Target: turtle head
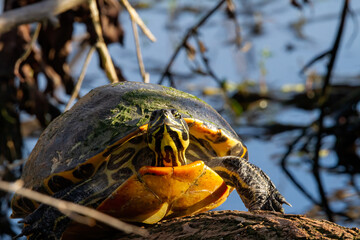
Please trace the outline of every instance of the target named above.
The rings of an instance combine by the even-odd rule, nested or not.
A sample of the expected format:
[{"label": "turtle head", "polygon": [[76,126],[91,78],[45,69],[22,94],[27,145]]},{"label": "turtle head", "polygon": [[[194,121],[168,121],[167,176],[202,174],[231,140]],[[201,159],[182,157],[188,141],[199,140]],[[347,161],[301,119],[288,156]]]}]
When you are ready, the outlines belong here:
[{"label": "turtle head", "polygon": [[155,166],[178,166],[187,164],[185,156],[185,152],[189,144],[189,129],[187,124],[179,112],[175,110],[162,109],[152,112],[148,126],[147,138],[150,149],[154,151],[156,156],[156,161]]}]

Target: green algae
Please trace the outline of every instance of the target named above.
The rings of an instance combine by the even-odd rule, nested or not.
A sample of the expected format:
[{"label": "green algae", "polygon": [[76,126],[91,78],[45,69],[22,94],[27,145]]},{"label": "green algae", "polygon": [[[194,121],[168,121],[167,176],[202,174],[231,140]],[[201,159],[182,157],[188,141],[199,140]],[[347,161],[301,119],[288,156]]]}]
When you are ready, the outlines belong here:
[{"label": "green algae", "polygon": [[206,102],[199,98],[191,94],[184,92],[178,90],[171,87],[162,86],[162,88],[165,89],[163,90],[168,92],[166,93],[170,93],[174,96],[179,96],[185,98],[193,99],[197,101],[199,101],[205,104],[207,104]]},{"label": "green algae", "polygon": [[162,90],[143,88],[141,88],[129,91],[123,94],[119,103],[113,108],[109,110],[109,116],[105,119],[99,121],[98,125],[94,129],[94,130],[87,138],[86,142],[90,143],[95,138],[99,137],[104,139],[102,146],[96,146],[100,149],[104,148],[109,145],[125,136],[148,122],[151,114],[153,111],[161,109],[177,109],[181,114],[192,118],[193,114],[189,111],[190,107],[186,106],[186,100],[190,98],[190,101],[200,102],[207,105],[204,101],[188,93],[183,92],[170,87],[161,86]]}]

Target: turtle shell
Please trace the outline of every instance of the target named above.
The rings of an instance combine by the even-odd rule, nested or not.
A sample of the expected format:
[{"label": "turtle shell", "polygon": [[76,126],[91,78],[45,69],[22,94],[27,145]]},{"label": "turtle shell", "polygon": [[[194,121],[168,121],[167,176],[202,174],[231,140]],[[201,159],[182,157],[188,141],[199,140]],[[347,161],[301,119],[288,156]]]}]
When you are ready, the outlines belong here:
[{"label": "turtle shell", "polygon": [[221,129],[234,139],[238,139],[237,135],[227,122],[208,104],[194,96],[175,89],[158,85],[133,82],[122,82],[96,88],[83,97],[69,110],[54,120],[44,131],[40,137],[25,166],[22,177],[25,183],[25,187],[35,189],[40,188],[44,180],[52,174],[66,171],[75,167],[104,150],[107,147],[135,131],[141,126],[147,123],[152,112],[161,109],[176,109],[186,118],[192,118],[204,122],[209,129]]}]

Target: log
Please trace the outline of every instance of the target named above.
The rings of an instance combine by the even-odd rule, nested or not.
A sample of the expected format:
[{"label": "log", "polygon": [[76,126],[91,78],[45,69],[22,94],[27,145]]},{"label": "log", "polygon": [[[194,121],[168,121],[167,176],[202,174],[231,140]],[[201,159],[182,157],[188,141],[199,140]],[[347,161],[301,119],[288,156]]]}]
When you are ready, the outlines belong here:
[{"label": "log", "polygon": [[[176,239],[247,239],[251,240],[264,239],[360,239],[360,230],[357,228],[347,228],[332,222],[324,220],[311,219],[301,215],[286,214],[264,211],[245,212],[239,211],[230,211],[216,211],[203,213],[192,216],[162,221],[154,225],[149,225],[145,228],[151,233],[149,239],[165,240]],[[133,234],[129,235],[115,235],[109,239],[144,239],[140,237]]]}]

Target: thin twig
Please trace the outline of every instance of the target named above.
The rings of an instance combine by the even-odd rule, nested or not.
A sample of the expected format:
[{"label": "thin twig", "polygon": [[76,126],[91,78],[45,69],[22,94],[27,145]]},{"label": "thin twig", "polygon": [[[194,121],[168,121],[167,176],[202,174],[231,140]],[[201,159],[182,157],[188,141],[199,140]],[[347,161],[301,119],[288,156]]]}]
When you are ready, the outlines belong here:
[{"label": "thin twig", "polygon": [[97,40],[96,47],[99,55],[103,64],[104,69],[108,78],[112,83],[119,82],[119,80],[112,60],[107,47],[104,41],[102,33],[102,29],[100,21],[99,13],[97,5],[96,0],[89,0],[89,4],[93,25],[97,36]]},{"label": "thin twig", "polygon": [[67,104],[64,111],[67,111],[70,107],[72,103],[78,96],[83,80],[85,76],[86,70],[95,49],[95,48],[96,47],[92,46],[89,51],[87,55],[79,77],[73,92],[70,99]]},{"label": "thin twig", "polygon": [[191,28],[189,29],[177,48],[176,49],[173,54],[168,63],[159,81],[159,84],[162,84],[165,77],[169,77],[170,74],[171,76],[170,69],[174,61],[182,48],[186,46],[186,43],[191,36],[195,33],[197,32],[198,28],[202,26],[215,11],[222,6],[222,4],[227,1],[225,0],[220,0],[214,7]]},{"label": "thin twig", "polygon": [[348,13],[350,17],[353,21],[352,20],[353,24],[353,28],[354,30],[352,32],[351,36],[349,38],[347,45],[349,46],[353,43],[357,36],[358,35],[359,23],[357,19],[357,15],[355,13],[351,8],[352,7],[348,6]]},{"label": "thin twig", "polygon": [[[70,202],[54,198],[44,194],[28,189],[22,187],[22,182],[18,181],[14,183],[11,183],[0,180],[0,189],[9,192],[13,192],[22,196],[42,203],[56,208],[65,213],[71,212],[71,214],[80,214],[94,219],[98,221],[106,224],[114,228],[122,231],[126,233],[132,233],[137,234],[144,237],[148,236],[148,231],[145,229],[125,223],[115,218],[100,212],[94,209],[90,208]],[[72,219],[78,219],[76,217]]]},{"label": "thin twig", "polygon": [[150,79],[149,78],[149,73],[146,72],[145,69],[142,57],[139,40],[139,34],[138,34],[136,22],[131,18],[132,28],[133,30],[136,47],[136,50],[139,67],[140,72],[144,83],[149,83]]},{"label": "thin twig", "polygon": [[124,5],[131,17],[131,19],[133,19],[143,32],[151,41],[155,42],[156,40],[156,38],[147,27],[144,23],[140,17],[137,13],[135,9],[132,7],[128,1],[129,0],[121,0],[122,4]]},{"label": "thin twig", "polygon": [[241,28],[236,15],[236,12],[234,4],[232,0],[227,0],[227,8],[228,14],[230,18],[234,23],[235,29],[235,44],[239,49],[242,43],[241,32]]},{"label": "thin twig", "polygon": [[328,98],[330,85],[329,85],[333,70],[337,54],[340,44],[341,38],[343,34],[343,31],[348,10],[348,5],[350,0],[344,0],[344,6],[343,6],[341,18],[336,37],[333,46],[331,50],[331,57],[329,61],[327,73],[324,79],[322,90],[321,97],[320,115],[318,121],[318,127],[317,140],[315,149],[315,153],[313,167],[313,173],[318,185],[318,189],[322,200],[322,206],[324,209],[329,220],[333,222],[333,213],[330,208],[322,182],[319,171],[320,167],[319,161],[320,157],[319,153],[321,149],[322,141],[324,127],[324,123],[326,103]]},{"label": "thin twig", "polygon": [[325,52],[320,54],[316,56],[311,60],[300,70],[300,74],[302,74],[312,65],[316,62],[325,57],[326,57],[331,54],[331,50],[327,50],[329,51],[325,51]]},{"label": "thin twig", "polygon": [[81,58],[88,48],[89,44],[88,39],[89,38],[89,34],[87,33],[79,37],[75,38],[73,36],[73,42],[78,42],[79,44],[73,52],[74,52],[73,55],[74,55],[69,61],[69,66],[74,66]]},{"label": "thin twig", "polygon": [[18,59],[17,60],[14,67],[14,74],[20,79],[22,79],[22,77],[19,71],[21,63],[25,61],[29,56],[32,51],[33,47],[34,47],[41,29],[41,23],[38,23],[31,39],[30,43],[28,47],[22,56]]},{"label": "thin twig", "polygon": [[208,75],[209,75],[220,85],[222,85],[222,81],[217,77],[210,66],[208,58],[206,57],[204,53],[201,49],[201,44],[202,44],[198,36],[198,34],[194,34],[194,36],[198,45],[198,47],[200,50],[200,55],[204,64]]},{"label": "thin twig", "polygon": [[32,4],[19,8],[13,10],[7,11],[0,15],[0,34],[10,31],[13,28],[19,25],[27,23],[37,22],[59,14],[75,7],[89,0],[47,0]]},{"label": "thin twig", "polygon": [[306,133],[306,129],[303,129],[302,133],[288,146],[288,149],[281,160],[281,165],[283,170],[288,177],[299,190],[311,201],[316,205],[320,205],[318,201],[309,193],[305,190],[302,186],[295,178],[290,172],[287,168],[287,160],[290,154],[297,143],[304,137]]}]

